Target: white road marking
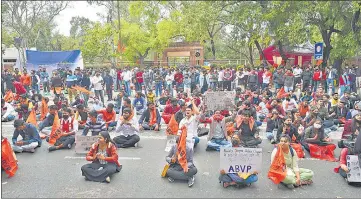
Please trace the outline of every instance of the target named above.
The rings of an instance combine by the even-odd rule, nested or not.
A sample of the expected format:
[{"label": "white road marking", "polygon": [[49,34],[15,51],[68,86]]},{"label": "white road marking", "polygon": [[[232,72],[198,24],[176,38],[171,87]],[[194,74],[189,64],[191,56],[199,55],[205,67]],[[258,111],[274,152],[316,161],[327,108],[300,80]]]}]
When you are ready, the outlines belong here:
[{"label": "white road marking", "polygon": [[[118,160],[141,160],[141,158],[137,157],[119,157]],[[79,156],[75,157],[73,156],[65,156],[64,159],[84,159],[87,157]]]}]

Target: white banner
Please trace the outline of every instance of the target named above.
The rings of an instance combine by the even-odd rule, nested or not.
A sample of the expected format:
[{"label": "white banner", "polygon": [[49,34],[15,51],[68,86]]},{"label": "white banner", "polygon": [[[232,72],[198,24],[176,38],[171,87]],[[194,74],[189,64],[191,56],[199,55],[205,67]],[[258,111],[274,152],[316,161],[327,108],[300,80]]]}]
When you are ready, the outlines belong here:
[{"label": "white banner", "polygon": [[361,171],[359,163],[359,159],[357,155],[347,155],[347,168],[348,166],[349,173],[347,173],[347,178],[349,182],[361,182]]},{"label": "white banner", "polygon": [[75,152],[78,154],[84,154],[88,153],[92,145],[93,144],[98,141],[98,137],[100,136],[91,136],[75,135],[75,144],[76,142],[75,148]]},{"label": "white banner", "polygon": [[262,161],[262,148],[249,148],[235,147],[229,148],[221,147],[220,152],[220,167],[221,171],[222,169],[227,173],[239,173],[237,172],[246,173],[252,173],[255,171],[259,172],[261,171]]},{"label": "white banner", "polygon": [[234,100],[236,92],[234,91],[220,91],[212,92],[214,91],[209,92],[207,91],[205,95],[205,105],[207,105],[207,109],[210,110],[233,110],[235,109],[234,105]]}]

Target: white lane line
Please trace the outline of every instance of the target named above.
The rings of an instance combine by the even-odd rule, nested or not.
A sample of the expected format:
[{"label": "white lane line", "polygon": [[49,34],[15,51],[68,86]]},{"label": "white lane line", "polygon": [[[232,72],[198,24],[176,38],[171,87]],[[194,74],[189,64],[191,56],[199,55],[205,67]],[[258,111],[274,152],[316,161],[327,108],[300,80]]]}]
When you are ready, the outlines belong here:
[{"label": "white lane line", "polygon": [[[118,160],[141,160],[141,158],[137,157],[119,157]],[[79,157],[69,156],[65,156],[64,159],[84,159],[86,158],[81,156]]]}]

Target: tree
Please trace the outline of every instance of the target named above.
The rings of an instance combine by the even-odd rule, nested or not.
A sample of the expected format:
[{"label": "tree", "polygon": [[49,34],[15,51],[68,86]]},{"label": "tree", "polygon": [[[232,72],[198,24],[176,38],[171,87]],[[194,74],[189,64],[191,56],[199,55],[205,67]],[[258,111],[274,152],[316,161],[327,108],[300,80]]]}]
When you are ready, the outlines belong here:
[{"label": "tree", "polygon": [[72,17],[71,21],[70,22],[71,27],[70,30],[70,36],[74,38],[80,37],[84,35],[86,30],[89,28],[91,28],[94,23],[95,22],[90,21],[88,18],[76,16],[77,17]]}]

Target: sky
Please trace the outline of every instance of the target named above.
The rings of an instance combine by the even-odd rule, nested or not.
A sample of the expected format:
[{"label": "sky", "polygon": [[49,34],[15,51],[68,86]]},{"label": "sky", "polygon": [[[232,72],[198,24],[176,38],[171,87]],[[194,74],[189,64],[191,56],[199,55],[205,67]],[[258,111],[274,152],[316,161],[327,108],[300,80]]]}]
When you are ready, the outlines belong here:
[{"label": "sky", "polygon": [[85,1],[71,1],[69,7],[62,11],[59,15],[55,17],[55,21],[58,26],[57,27],[54,31],[59,29],[60,34],[62,34],[68,36],[70,35],[70,27],[71,29],[70,21],[72,17],[78,16],[85,17],[92,21],[102,21],[107,19],[101,19],[98,15],[97,17],[97,13],[105,14],[106,10],[105,6],[90,5]]}]

